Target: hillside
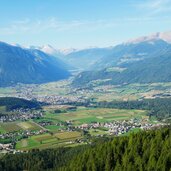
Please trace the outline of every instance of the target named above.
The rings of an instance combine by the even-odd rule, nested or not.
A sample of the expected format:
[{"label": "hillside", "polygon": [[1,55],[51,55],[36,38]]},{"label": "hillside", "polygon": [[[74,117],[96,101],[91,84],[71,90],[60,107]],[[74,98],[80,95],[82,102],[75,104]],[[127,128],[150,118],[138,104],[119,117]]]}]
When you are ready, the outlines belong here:
[{"label": "hillside", "polygon": [[171,135],[170,137],[171,132],[170,128],[163,128],[158,130],[148,131],[143,131],[136,134],[132,134],[128,136],[116,137],[112,139],[110,138],[104,138],[92,140],[92,145],[79,146],[70,148],[62,148],[42,150],[34,150],[27,153],[15,154],[16,155],[7,154],[1,157],[0,164],[0,170],[11,170],[15,171],[26,170],[35,170],[39,171],[46,170],[56,171],[58,170],[65,171],[86,170],[111,171],[109,170],[119,171],[124,170],[122,171],[144,170],[142,171],[152,170],[161,171],[159,170],[169,171],[170,167],[171,157],[171,146],[170,148]]},{"label": "hillside", "polygon": [[153,40],[154,39],[146,41],[141,41],[136,43],[132,42],[133,43],[128,42],[118,45],[112,48],[110,54],[104,56],[99,60],[91,67],[93,67],[99,70],[109,67],[118,66],[120,66],[124,64],[131,64],[135,62],[144,60],[152,57],[156,55],[160,54],[166,49],[169,47],[171,47],[171,45],[161,39]]},{"label": "hillside", "polygon": [[127,64],[132,63],[153,57],[156,54],[160,53],[165,49],[171,45],[165,41],[161,39],[149,39],[145,38],[138,42],[126,42],[112,47],[102,48],[93,48],[78,50],[76,50],[67,54],[63,54],[62,59],[71,65],[78,69],[85,70],[99,70],[103,69],[107,67],[119,66],[123,64]]},{"label": "hillside", "polygon": [[108,81],[102,84],[109,84],[107,83],[114,84],[119,84],[140,83],[144,83],[163,82],[167,82],[171,81],[171,58],[170,47],[166,48],[168,49],[164,49],[158,54],[156,53],[155,55],[150,58],[132,63],[127,63],[120,65],[120,69],[119,71],[113,70],[116,69],[110,70],[107,68],[99,71],[91,72],[83,72],[78,75],[73,82],[74,87],[75,86],[79,86],[87,84],[90,84],[92,81],[102,79],[108,79]]},{"label": "hillside", "polygon": [[9,86],[18,83],[42,83],[46,82],[55,81],[62,79],[68,78],[69,74],[69,72],[64,68],[65,64],[59,60],[42,52],[38,50],[34,50],[24,49],[20,47],[14,46],[1,42],[0,45],[0,86]]}]

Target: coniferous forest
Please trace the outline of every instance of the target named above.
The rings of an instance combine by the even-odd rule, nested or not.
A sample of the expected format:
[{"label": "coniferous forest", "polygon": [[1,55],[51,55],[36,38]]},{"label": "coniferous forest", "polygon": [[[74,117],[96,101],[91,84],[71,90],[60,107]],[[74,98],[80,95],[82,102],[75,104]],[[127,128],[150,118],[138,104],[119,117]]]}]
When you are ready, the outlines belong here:
[{"label": "coniferous forest", "polygon": [[84,170],[89,171],[148,171],[171,171],[171,127],[167,128],[162,128],[157,130],[143,131],[137,133],[133,133],[128,136],[115,137],[112,139],[99,139],[93,142],[89,145],[73,147],[74,148],[63,148],[42,150],[42,151],[37,150],[33,150],[27,153],[17,154],[7,154],[1,158],[0,163],[0,170],[7,171],[15,171],[26,170],[41,171],[45,170],[56,171],[80,171]]}]

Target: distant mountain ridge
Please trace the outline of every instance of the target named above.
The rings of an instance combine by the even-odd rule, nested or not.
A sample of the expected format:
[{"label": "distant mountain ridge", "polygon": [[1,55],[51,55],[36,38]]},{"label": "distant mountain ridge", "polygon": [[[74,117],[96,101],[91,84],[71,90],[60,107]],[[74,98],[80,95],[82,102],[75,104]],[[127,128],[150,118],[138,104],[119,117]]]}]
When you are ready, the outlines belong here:
[{"label": "distant mountain ridge", "polygon": [[83,86],[88,85],[92,82],[96,80],[106,80],[108,81],[101,83],[104,84],[112,84],[116,85],[120,84],[141,83],[145,83],[166,82],[171,82],[171,47],[168,47],[168,48],[164,50],[159,54],[145,60],[139,61],[133,63],[128,65],[127,64],[120,66],[125,69],[120,71],[121,72],[115,71],[111,71],[106,68],[102,70],[96,71],[86,71],[81,73],[74,79],[73,84],[75,86]]},{"label": "distant mountain ridge", "polygon": [[159,40],[159,39],[164,41],[168,43],[171,43],[171,31],[166,31],[168,32],[159,32],[151,34],[151,35],[139,37],[138,38],[129,40],[126,42],[124,43],[138,43],[146,41],[152,41]]},{"label": "distant mountain ridge", "polygon": [[27,49],[16,46],[13,46],[6,43],[0,42],[0,86],[9,86],[18,83],[41,83],[60,80],[61,79],[66,79],[71,74],[64,68],[65,64],[60,60],[48,55],[43,52],[39,50],[31,49]]},{"label": "distant mountain ridge", "polygon": [[[101,84],[118,84],[141,83],[165,82],[171,82],[171,45],[169,41],[171,37],[168,37],[164,34],[158,34],[153,35],[140,38],[130,41],[124,43],[113,47],[109,55],[103,57],[95,63],[92,67],[96,68],[96,70],[88,71],[84,71],[77,75],[73,81],[73,86],[80,86],[91,85],[94,81],[99,80],[106,80]],[[167,43],[162,36],[166,38],[167,37]]]},{"label": "distant mountain ridge", "polygon": [[72,48],[66,49],[57,49],[49,45],[39,46],[41,47],[31,46],[27,48],[33,49],[37,49],[42,51],[47,54],[54,56],[61,59],[62,60],[66,63],[75,68],[81,70],[95,70],[104,69],[105,67],[109,67],[118,65],[124,63],[130,63],[135,62],[139,60],[143,60],[143,58],[149,57],[152,55],[153,51],[156,51],[156,49],[161,50],[166,46],[171,43],[171,32],[167,31],[169,32],[158,32],[147,36],[143,36],[135,39],[129,40],[125,42],[115,46],[104,48],[93,47],[89,48],[81,49],[76,49]]},{"label": "distant mountain ridge", "polygon": [[170,77],[171,69],[171,32],[164,32],[162,33],[156,33],[149,36],[146,36],[131,40],[115,46],[106,48],[91,48],[79,50],[75,49],[64,50],[59,50],[54,48],[50,45],[39,47],[32,46],[28,48],[24,48],[19,45],[11,45],[1,42],[0,43],[0,86],[7,86],[18,83],[43,83],[67,78],[70,74],[68,71],[76,68],[83,72],[76,76],[73,82],[73,85],[86,84],[92,81],[100,79],[104,79],[109,80],[104,83],[119,84],[141,82],[143,83],[148,82],[162,82],[171,81]]},{"label": "distant mountain ridge", "polygon": [[60,56],[63,60],[71,65],[76,68],[83,70],[99,70],[108,67],[116,66],[125,63],[132,63],[154,55],[153,54],[154,52],[155,54],[157,50],[160,51],[167,46],[169,46],[171,42],[171,32],[167,31],[169,32],[160,32],[152,34],[152,35],[140,37],[135,39],[129,40],[121,44],[115,46],[104,48],[89,48],[78,50],[80,49],[70,49],[62,50],[58,49],[58,56]]},{"label": "distant mountain ridge", "polygon": [[113,47],[109,55],[103,57],[92,66],[93,67],[99,70],[109,67],[120,66],[124,64],[129,64],[149,58],[150,58],[156,55],[154,54],[159,54],[165,49],[170,46],[171,46],[171,44],[168,43],[160,39],[156,39],[158,40],[148,41],[143,41],[136,43],[124,43]]}]

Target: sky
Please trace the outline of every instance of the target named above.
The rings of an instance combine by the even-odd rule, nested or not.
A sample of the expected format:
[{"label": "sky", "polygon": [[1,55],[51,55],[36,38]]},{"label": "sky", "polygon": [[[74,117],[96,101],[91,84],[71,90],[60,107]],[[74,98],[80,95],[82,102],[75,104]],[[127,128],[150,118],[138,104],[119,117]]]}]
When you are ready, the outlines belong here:
[{"label": "sky", "polygon": [[115,45],[126,41],[130,39],[158,32],[171,31],[171,0],[0,0],[0,41],[19,44],[25,46],[33,45],[38,46],[49,44],[56,48],[76,48],[99,47],[106,47]]}]

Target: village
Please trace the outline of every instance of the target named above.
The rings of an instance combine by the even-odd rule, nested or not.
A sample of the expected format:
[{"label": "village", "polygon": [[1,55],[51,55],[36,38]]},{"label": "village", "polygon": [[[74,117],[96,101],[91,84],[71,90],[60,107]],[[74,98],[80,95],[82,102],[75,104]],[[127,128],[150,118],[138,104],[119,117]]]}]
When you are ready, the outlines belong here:
[{"label": "village", "polygon": [[30,119],[34,119],[38,118],[37,119],[42,117],[43,116],[43,112],[40,110],[34,110],[19,108],[21,109],[16,109],[11,111],[10,114],[1,114],[0,117],[0,121],[1,123],[6,122],[13,122],[18,120],[22,121],[26,121]]}]

